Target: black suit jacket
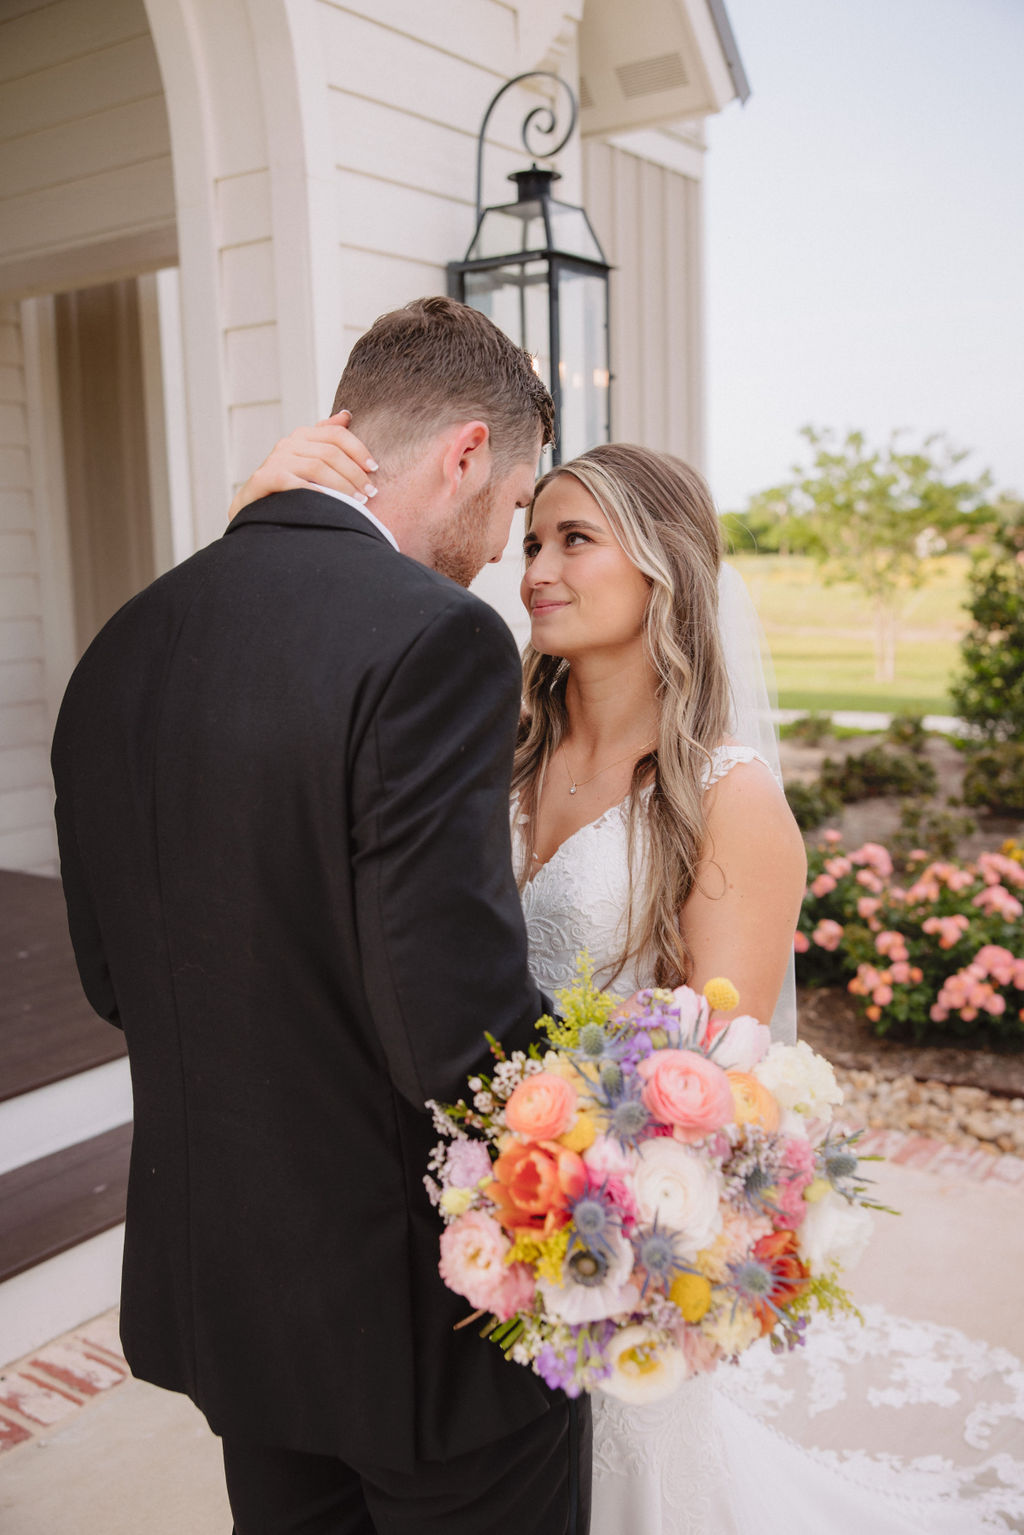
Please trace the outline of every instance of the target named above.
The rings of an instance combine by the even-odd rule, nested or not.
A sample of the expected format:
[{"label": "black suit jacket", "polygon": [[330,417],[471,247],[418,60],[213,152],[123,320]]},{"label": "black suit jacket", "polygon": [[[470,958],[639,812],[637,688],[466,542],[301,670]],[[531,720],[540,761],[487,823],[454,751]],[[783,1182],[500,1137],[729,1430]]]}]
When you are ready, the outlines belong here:
[{"label": "black suit jacket", "polygon": [[522,1048],[543,1005],[528,976],[524,930],[510,864],[507,797],[520,691],[519,660],[509,631],[488,605],[394,549],[355,508],[312,491],[272,495],[241,512],[225,536],[133,598],[102,630],[76,669],[61,709],[53,750],[59,836],[70,927],[85,992],[96,1011],[125,1030],[136,1099],[123,1283],[122,1335],[135,1374],[193,1397],[218,1433],[400,1469],[486,1444],[548,1410],[547,1391],[469,1329],[452,1332],[468,1306],[443,1288],[437,1272],[439,1223],[421,1185],[434,1135],[424,1101],[459,1096],[466,1074],[485,1064],[484,1028]]}]

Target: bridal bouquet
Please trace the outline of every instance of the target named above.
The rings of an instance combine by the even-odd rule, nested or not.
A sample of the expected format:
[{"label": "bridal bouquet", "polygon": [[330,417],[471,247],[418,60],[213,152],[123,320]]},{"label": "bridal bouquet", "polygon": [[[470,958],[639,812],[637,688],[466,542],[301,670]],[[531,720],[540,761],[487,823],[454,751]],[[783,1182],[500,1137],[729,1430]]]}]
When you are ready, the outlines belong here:
[{"label": "bridal bouquet", "polygon": [[506,1355],[572,1396],[598,1388],[630,1402],[653,1401],[693,1373],[710,1371],[766,1334],[780,1350],[801,1343],[811,1312],[853,1308],[837,1274],[861,1254],[872,1224],[854,1136],[831,1131],[832,1108],[843,1099],[830,1064],[804,1044],[770,1044],[769,1030],[750,1016],[720,1017],[738,1007],[739,997],[728,980],[709,981],[702,996],[687,987],[642,992],[627,1009],[595,987],[585,958],[576,985],[558,994],[562,1018],[539,1020],[544,1045],[508,1055],[490,1035],[494,1074],[469,1079],[469,1097],[453,1105],[430,1104],[442,1140],[433,1150],[426,1186],[446,1225],[440,1239],[440,1273],[447,1286],[467,1300]]}]

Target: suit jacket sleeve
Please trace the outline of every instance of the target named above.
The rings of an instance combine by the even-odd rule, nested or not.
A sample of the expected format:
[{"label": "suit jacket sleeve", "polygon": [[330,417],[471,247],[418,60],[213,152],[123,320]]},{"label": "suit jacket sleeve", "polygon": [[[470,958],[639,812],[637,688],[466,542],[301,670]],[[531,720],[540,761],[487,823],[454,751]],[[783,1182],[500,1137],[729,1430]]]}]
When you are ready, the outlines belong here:
[{"label": "suit jacket sleeve", "polygon": [[73,801],[73,769],[65,704],[58,722],[52,750],[52,765],[57,794],[55,813],[60,860],[60,868],[68,916],[69,930],[78,970],[86,998],[95,1011],[108,1022],[121,1027],[116,998],[104,949],[102,936],[80,854],[74,822]]},{"label": "suit jacket sleeve", "polygon": [[397,1090],[419,1108],[427,1098],[450,1100],[464,1092],[466,1075],[481,1068],[488,1057],[483,1031],[491,1031],[509,1048],[524,1048],[536,1036],[532,1025],[545,1007],[527,969],[525,929],[511,865],[508,796],[522,676],[512,637],[496,614],[479,603],[459,600],[434,619],[397,665],[359,750],[353,790],[353,840],[358,932],[366,993]]}]

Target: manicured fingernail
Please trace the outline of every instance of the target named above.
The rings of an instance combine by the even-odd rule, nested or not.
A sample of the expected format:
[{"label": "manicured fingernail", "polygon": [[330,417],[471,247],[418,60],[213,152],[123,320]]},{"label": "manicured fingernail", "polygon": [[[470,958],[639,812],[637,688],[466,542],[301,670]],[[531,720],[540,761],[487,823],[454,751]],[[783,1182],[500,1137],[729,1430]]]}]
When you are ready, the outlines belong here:
[{"label": "manicured fingernail", "polygon": [[367,483],[364,487],[366,497],[372,498],[376,496],[378,492],[376,487],[369,483]]},{"label": "manicured fingernail", "polygon": [[366,467],[370,472],[374,472],[379,469],[379,465],[373,458],[368,458],[366,461]]},{"label": "manicured fingernail", "polygon": [[359,493],[353,493],[352,499],[353,499],[361,504],[365,505],[368,499],[366,495]]}]

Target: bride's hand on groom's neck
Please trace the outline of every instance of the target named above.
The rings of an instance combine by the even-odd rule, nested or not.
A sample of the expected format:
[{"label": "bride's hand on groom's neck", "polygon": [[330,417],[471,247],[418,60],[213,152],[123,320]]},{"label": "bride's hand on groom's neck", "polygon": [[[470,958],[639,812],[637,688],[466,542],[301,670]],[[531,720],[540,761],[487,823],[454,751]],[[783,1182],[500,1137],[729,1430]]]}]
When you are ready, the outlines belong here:
[{"label": "bride's hand on groom's neck", "polygon": [[245,506],[272,493],[295,489],[321,487],[350,496],[364,504],[378,493],[371,477],[378,466],[361,440],[349,430],[350,413],[344,410],[312,427],[300,427],[278,442],[270,454],[236,493],[229,511],[229,521]]}]

